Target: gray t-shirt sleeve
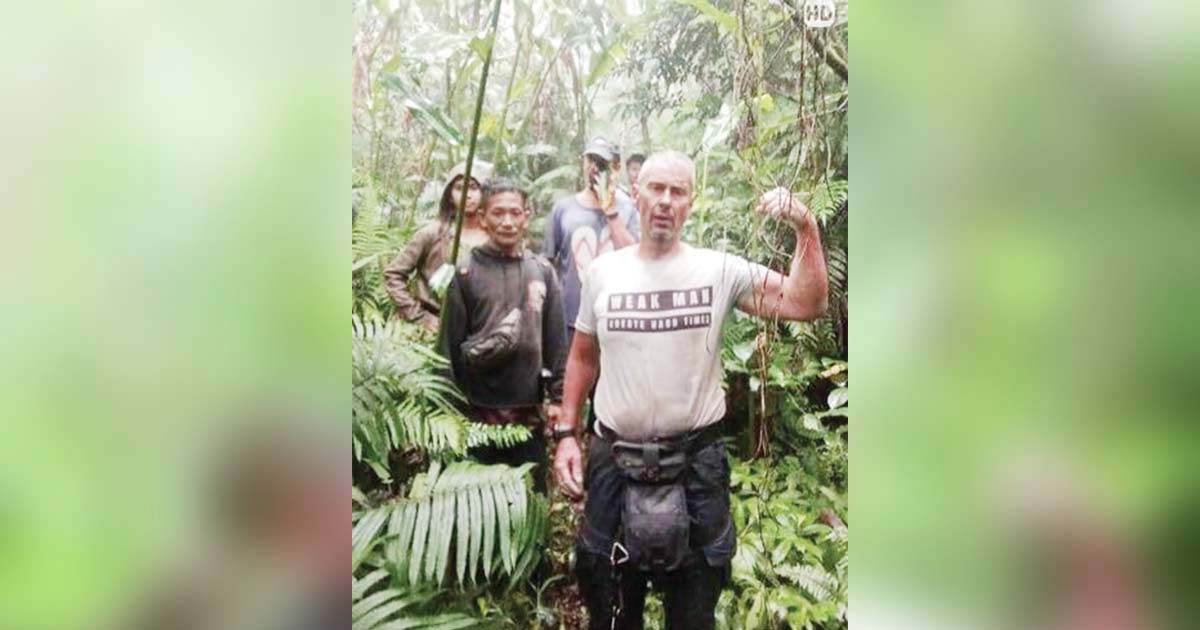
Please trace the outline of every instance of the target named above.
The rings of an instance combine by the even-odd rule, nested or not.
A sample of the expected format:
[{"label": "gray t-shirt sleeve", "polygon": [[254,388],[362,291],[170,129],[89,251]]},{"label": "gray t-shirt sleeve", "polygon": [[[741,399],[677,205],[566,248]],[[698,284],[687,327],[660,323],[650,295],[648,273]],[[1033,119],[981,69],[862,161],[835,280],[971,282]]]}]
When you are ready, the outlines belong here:
[{"label": "gray t-shirt sleeve", "polygon": [[724,272],[728,274],[730,307],[735,307],[746,296],[751,294],[756,284],[761,286],[770,270],[762,265],[750,262],[740,256],[726,253],[724,263]]},{"label": "gray t-shirt sleeve", "polygon": [[594,306],[595,297],[597,289],[596,270],[597,266],[593,264],[589,268],[583,281],[580,296],[578,312],[574,325],[575,330],[594,336],[597,327]]}]

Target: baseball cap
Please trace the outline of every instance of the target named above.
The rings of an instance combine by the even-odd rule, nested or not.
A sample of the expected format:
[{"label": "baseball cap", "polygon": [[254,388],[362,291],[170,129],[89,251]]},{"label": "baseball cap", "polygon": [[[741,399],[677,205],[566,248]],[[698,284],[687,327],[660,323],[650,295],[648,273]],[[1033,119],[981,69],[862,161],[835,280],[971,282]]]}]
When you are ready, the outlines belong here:
[{"label": "baseball cap", "polygon": [[609,162],[613,161],[616,154],[616,150],[614,146],[602,137],[596,137],[587,143],[583,151],[583,155],[593,155]]}]

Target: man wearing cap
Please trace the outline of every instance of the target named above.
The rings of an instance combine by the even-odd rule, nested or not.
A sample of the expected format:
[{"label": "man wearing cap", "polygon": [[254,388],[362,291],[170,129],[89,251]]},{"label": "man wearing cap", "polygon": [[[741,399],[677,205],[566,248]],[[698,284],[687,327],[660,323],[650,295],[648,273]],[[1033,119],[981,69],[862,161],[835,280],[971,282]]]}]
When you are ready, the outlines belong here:
[{"label": "man wearing cap", "polygon": [[562,283],[565,320],[568,326],[568,338],[573,334],[575,318],[578,312],[581,281],[592,261],[603,253],[623,248],[637,242],[639,229],[637,212],[629,198],[618,194],[611,167],[617,158],[615,148],[605,139],[597,137],[587,144],[583,153],[584,188],[575,194],[559,199],[554,206],[547,226],[542,252],[554,265]]},{"label": "man wearing cap", "polygon": [[[817,221],[803,204],[782,187],[764,194],[757,212],[793,225],[797,241],[786,276],[736,255],[688,245],[679,240],[694,197],[694,162],[684,154],[671,151],[652,154],[642,167],[635,193],[643,236],[639,244],[604,257],[589,267],[583,283],[575,334],[567,361],[561,421],[551,428],[556,445],[554,471],[560,487],[574,498],[587,491],[577,545],[577,572],[592,628],[641,630],[648,581],[663,591],[667,630],[712,630],[716,602],[727,581],[736,540],[730,509],[730,475],[720,423],[726,412],[721,359],[722,325],[733,308],[769,321],[815,319],[825,311],[829,288]],[[588,443],[586,469],[579,441],[580,406],[599,375],[595,398],[597,423]]]}]

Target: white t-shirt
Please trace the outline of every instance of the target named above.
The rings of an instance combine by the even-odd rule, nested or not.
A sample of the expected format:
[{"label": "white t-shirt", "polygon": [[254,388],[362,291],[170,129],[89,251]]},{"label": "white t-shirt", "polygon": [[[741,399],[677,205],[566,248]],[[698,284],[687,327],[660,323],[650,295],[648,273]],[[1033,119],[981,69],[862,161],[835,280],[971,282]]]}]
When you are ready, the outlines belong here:
[{"label": "white t-shirt", "polygon": [[636,245],[599,256],[588,269],[582,288],[576,331],[598,336],[601,370],[595,398],[596,415],[599,421],[625,439],[636,440],[675,435],[720,421],[726,411],[720,350],[722,323],[743,294],[764,277],[766,268],[734,255],[681,244],[680,251],[666,259],[653,260],[640,257]]}]

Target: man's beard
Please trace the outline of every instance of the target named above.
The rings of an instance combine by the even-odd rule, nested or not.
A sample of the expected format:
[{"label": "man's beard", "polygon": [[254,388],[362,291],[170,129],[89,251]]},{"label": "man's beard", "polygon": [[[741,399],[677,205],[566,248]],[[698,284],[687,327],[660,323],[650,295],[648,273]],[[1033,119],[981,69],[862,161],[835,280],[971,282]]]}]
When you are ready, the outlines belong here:
[{"label": "man's beard", "polygon": [[659,245],[669,244],[675,240],[676,234],[671,230],[664,228],[651,228],[649,235],[652,241]]}]

